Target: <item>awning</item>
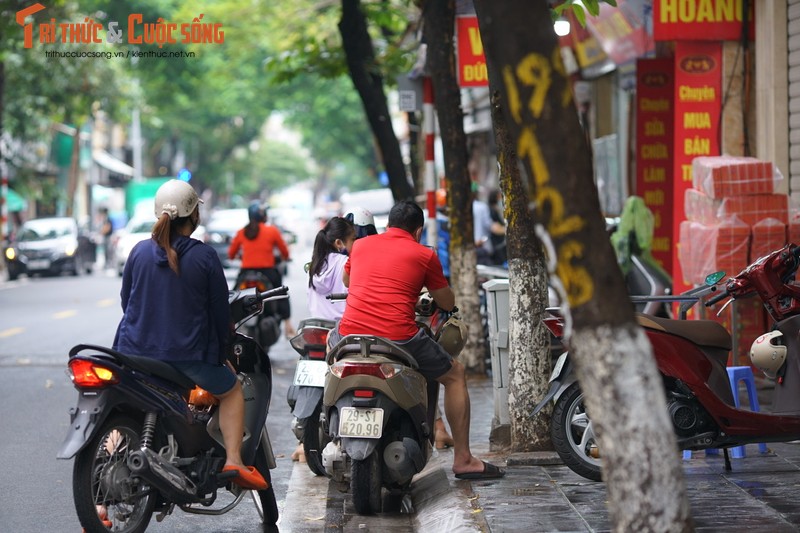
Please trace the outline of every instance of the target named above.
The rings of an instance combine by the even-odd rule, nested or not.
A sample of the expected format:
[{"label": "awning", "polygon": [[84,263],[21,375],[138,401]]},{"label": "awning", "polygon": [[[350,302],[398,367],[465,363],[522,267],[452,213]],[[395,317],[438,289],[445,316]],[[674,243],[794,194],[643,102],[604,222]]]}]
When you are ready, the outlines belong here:
[{"label": "awning", "polygon": [[113,173],[132,177],[134,174],[134,168],[103,150],[99,149],[95,149],[92,153],[94,162]]},{"label": "awning", "polygon": [[27,209],[27,204],[26,200],[13,190],[9,188],[7,189],[8,193],[7,196],[6,201],[8,212],[17,212],[22,211]]}]

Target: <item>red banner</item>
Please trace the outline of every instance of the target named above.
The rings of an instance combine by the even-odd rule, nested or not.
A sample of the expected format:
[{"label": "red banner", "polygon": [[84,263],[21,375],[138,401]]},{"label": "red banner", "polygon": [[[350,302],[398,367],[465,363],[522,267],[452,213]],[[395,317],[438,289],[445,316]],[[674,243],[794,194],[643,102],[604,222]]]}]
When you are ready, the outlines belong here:
[{"label": "red banner", "polygon": [[457,61],[457,72],[459,87],[479,87],[488,85],[488,72],[476,15],[469,16],[457,16],[456,21]]},{"label": "red banner", "polygon": [[[719,124],[721,116],[722,84],[722,42],[694,41],[677,41],[675,47],[675,84],[674,89],[675,109],[674,132],[675,136],[674,181],[673,195],[674,203],[673,235],[677,238],[680,233],[680,223],[686,219],[684,204],[685,191],[693,186],[692,161],[697,156],[714,156],[720,154]],[[684,281],[677,255],[673,256],[673,292],[677,294],[689,288],[689,283]]]},{"label": "red banner", "polygon": [[638,59],[636,67],[636,148],[636,195],[642,197],[649,209],[653,212],[655,225],[652,249],[653,256],[665,270],[671,271],[676,238],[673,234],[673,179],[672,181],[674,130],[674,62],[672,58],[661,58],[657,59]]},{"label": "red banner", "polygon": [[[704,40],[720,41],[727,40],[738,40],[742,38],[743,0],[653,0],[653,33],[655,41]],[[748,18],[748,30],[750,40],[754,40],[755,27],[754,22],[754,0],[749,1]]]}]

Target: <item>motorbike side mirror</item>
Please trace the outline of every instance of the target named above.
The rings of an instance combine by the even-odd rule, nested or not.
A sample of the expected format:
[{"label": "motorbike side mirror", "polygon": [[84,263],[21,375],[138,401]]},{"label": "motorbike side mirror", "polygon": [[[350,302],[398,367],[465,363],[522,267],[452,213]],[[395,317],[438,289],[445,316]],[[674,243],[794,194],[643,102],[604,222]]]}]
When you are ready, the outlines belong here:
[{"label": "motorbike side mirror", "polygon": [[725,277],[725,271],[719,271],[708,275],[705,279],[705,284],[708,286],[712,286],[716,285],[719,281]]}]

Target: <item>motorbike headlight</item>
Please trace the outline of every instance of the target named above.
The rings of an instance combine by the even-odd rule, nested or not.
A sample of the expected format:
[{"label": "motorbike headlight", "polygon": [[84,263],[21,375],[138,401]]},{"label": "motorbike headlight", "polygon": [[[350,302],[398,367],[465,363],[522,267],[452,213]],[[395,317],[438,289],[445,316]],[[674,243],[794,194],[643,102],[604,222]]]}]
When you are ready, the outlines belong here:
[{"label": "motorbike headlight", "polygon": [[17,256],[16,252],[14,248],[8,247],[5,251],[5,255],[8,260],[13,261],[16,257]]}]

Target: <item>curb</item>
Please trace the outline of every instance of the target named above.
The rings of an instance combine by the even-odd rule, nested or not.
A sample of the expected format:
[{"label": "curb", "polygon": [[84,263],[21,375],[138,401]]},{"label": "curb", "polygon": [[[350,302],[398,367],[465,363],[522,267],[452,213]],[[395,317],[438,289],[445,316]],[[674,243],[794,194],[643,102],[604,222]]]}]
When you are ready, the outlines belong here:
[{"label": "curb", "polygon": [[507,466],[532,466],[555,465],[563,465],[564,463],[555,451],[544,451],[540,452],[523,452],[511,453],[507,459]]}]

